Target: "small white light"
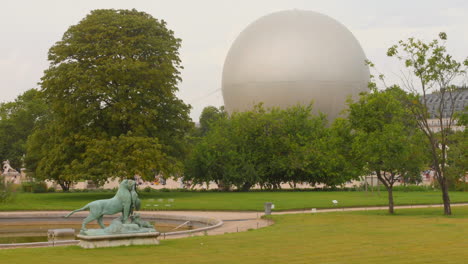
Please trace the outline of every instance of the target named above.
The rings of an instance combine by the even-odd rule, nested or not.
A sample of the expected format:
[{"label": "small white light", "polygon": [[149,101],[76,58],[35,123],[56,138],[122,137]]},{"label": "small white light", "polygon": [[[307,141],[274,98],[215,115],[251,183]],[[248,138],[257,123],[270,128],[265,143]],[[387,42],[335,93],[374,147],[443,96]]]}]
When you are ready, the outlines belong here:
[{"label": "small white light", "polygon": [[271,209],[274,209],[275,207],[275,205],[273,203],[271,206]]},{"label": "small white light", "polygon": [[334,205],[337,205],[338,203],[338,201],[336,200],[334,200],[332,201]]},{"label": "small white light", "polygon": [[311,211],[312,213],[316,213],[317,212],[316,208],[312,208]]}]

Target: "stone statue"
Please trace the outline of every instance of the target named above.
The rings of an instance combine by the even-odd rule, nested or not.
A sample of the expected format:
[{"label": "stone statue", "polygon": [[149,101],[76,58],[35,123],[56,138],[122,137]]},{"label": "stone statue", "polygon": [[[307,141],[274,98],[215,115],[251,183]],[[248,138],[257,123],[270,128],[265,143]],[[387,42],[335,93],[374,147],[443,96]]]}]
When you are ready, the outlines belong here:
[{"label": "stone statue", "polygon": [[132,223],[136,224],[141,228],[154,228],[154,226],[147,221],[145,221],[140,218],[140,214],[135,214],[131,216],[132,220]]},{"label": "stone statue", "polygon": [[125,223],[121,217],[114,219],[109,226],[102,229],[92,229],[82,232],[82,234],[90,235],[95,236],[103,235],[122,234],[140,233],[151,232],[156,232],[153,225],[148,222],[141,219],[139,214],[135,214],[131,216],[130,215],[131,223]]},{"label": "stone statue", "polygon": [[3,161],[3,174],[6,174],[10,172],[16,172],[17,174],[17,171],[11,167],[9,160],[5,160],[7,161]]},{"label": "stone statue", "polygon": [[[142,221],[138,214],[133,215],[134,210],[138,210],[140,206],[140,201],[137,194],[135,181],[127,179],[122,181],[116,194],[113,198],[109,199],[93,201],[81,208],[73,211],[64,217],[70,217],[73,213],[89,209],[90,213],[83,221],[82,225],[81,234],[92,235],[121,234],[122,233],[149,232],[156,232],[153,226],[148,226],[146,221]],[[114,219],[109,227],[106,227],[103,222],[103,215],[112,215],[121,212],[122,212],[121,217]],[[92,230],[87,230],[85,225],[94,220],[96,220],[102,229]]]},{"label": "stone statue", "polygon": [[136,184],[135,184],[130,193],[131,197],[132,204],[131,206],[130,215],[132,215],[135,209],[136,211],[140,210],[141,202],[136,191]]}]

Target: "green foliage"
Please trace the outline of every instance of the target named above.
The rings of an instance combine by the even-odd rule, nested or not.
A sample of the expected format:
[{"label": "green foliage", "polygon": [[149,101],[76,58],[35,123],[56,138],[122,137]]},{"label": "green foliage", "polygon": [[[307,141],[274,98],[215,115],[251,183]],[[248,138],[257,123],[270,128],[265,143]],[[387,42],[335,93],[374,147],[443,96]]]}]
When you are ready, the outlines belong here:
[{"label": "green foliage", "polygon": [[43,193],[48,192],[47,184],[45,182],[41,181],[24,181],[21,183],[21,187],[23,192],[38,193]]},{"label": "green foliage", "polygon": [[276,108],[265,110],[261,104],[251,111],[234,114],[228,118],[220,118],[211,123],[209,132],[196,145],[192,154],[187,163],[184,179],[192,181],[196,184],[213,181],[219,185],[227,187],[234,186],[239,190],[247,190],[257,183],[263,188],[271,189],[279,188],[280,184],[290,182],[294,183],[305,182],[313,184],[322,183],[330,185],[338,185],[358,176],[358,170],[346,154],[347,139],[343,136],[349,136],[349,129],[339,121],[331,128],[327,128],[325,116],[312,116],[312,106],[297,106],[282,110]]},{"label": "green foliage", "polygon": [[137,137],[130,134],[103,140],[99,139],[90,139],[86,145],[86,149],[82,156],[83,160],[79,161],[73,161],[71,166],[79,172],[78,177],[85,179],[91,179],[99,185],[104,183],[105,179],[117,176],[123,178],[132,178],[136,174],[144,176],[150,180],[155,174],[174,173],[180,170],[180,162],[172,157],[168,156],[164,154],[157,138],[143,137]]},{"label": "green foliage", "polygon": [[467,105],[464,110],[458,113],[456,113],[457,124],[461,126],[468,126],[468,105]]},{"label": "green foliage", "polygon": [[[437,186],[425,185],[407,184],[403,184],[405,185],[399,185],[393,186],[393,191],[396,192],[430,192],[439,191],[439,189],[437,189]],[[380,185],[378,186],[374,186],[374,190],[385,191],[387,191],[387,189],[384,185]],[[364,188],[360,187],[362,188],[359,188],[359,191],[363,191]]]},{"label": "green foliage", "polygon": [[432,186],[428,185],[418,185],[410,184],[406,184],[404,185],[394,186],[393,189],[394,191],[411,192],[433,192],[437,190]]},{"label": "green foliage", "polygon": [[175,96],[180,78],[180,62],[178,50],[181,40],[174,37],[173,31],[167,29],[164,21],[155,19],[148,14],[134,10],[95,10],[76,25],[72,26],[64,33],[63,38],[50,48],[49,57],[50,65],[41,80],[43,94],[53,113],[47,123],[37,128],[28,142],[27,164],[36,177],[42,179],[55,179],[66,191],[73,182],[82,177],[101,183],[108,177],[131,177],[132,173],[141,173],[142,177],[149,179],[157,172],[167,174],[177,172],[187,151],[185,140],[186,133],[192,126],[188,115],[190,107]]},{"label": "green foliage", "polygon": [[449,142],[447,154],[448,154],[447,161],[446,172],[446,176],[448,180],[449,188],[453,189],[462,190],[466,190],[466,176],[468,173],[468,131],[465,127],[465,131],[457,131],[449,134],[448,138]]},{"label": "green foliage", "polygon": [[397,45],[394,45],[388,49],[387,56],[396,58],[404,62],[405,67],[409,68],[420,81],[423,89],[431,90],[432,89],[450,89],[452,81],[461,74],[466,73],[466,69],[463,67],[467,60],[463,63],[456,61],[447,51],[445,44],[447,37],[446,33],[442,32],[439,35],[439,39],[435,39],[428,43],[424,43],[423,41],[410,37],[406,41],[400,40]]},{"label": "green foliage", "polygon": [[146,192],[151,192],[152,190],[152,188],[148,186],[146,187],[141,191]]},{"label": "green foliage", "polygon": [[33,193],[43,193],[47,192],[48,189],[46,183],[44,182],[34,182],[33,187]]},{"label": "green foliage", "polygon": [[407,96],[402,90],[397,87],[393,87],[383,91],[379,91],[375,89],[368,93],[361,94],[360,100],[354,103],[349,101],[349,121],[356,135],[352,148],[353,152],[364,163],[368,173],[375,172],[377,176],[387,189],[389,193],[389,211],[393,214],[393,202],[392,189],[395,182],[401,177],[407,179],[414,175],[419,175],[427,159],[425,152],[424,138],[422,134],[418,129],[415,121],[408,109],[404,107],[404,101]]},{"label": "green foliage", "polygon": [[375,90],[369,93],[362,94],[358,102],[349,102],[349,122],[356,135],[353,145],[353,151],[359,158],[365,162],[368,172],[379,171],[385,171],[397,175],[403,176],[409,173],[419,173],[426,159],[424,140],[422,133],[418,130],[414,119],[410,112],[404,106],[404,102],[406,95],[402,90],[397,87],[393,87],[383,91]]},{"label": "green foliage", "polygon": [[23,181],[21,184],[21,188],[23,192],[32,192],[33,184],[33,182],[31,181]]},{"label": "green foliage", "polygon": [[15,168],[21,168],[23,165],[23,157],[26,152],[26,142],[28,137],[37,123],[41,121],[48,112],[48,108],[44,101],[40,92],[34,89],[30,89],[16,98],[14,102],[0,103],[0,161],[9,160],[12,167]]},{"label": "green foliage", "polygon": [[5,176],[0,175],[0,204],[3,203],[11,201],[14,196],[13,193],[13,185],[8,183],[9,182],[5,182]]},{"label": "green foliage", "polygon": [[200,116],[199,123],[200,123],[199,132],[200,136],[205,136],[211,128],[211,126],[217,122],[218,122],[218,120],[227,118],[227,114],[224,110],[224,107],[217,108],[213,106],[208,106],[203,109],[203,110]]}]

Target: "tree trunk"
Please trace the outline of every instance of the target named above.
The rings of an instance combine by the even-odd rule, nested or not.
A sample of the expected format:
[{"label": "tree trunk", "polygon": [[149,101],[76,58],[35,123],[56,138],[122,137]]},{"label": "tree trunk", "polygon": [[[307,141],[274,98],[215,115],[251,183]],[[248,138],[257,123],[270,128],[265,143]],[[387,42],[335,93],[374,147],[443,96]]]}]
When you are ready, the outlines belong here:
[{"label": "tree trunk", "polygon": [[388,207],[389,205],[388,211],[390,214],[394,214],[394,208],[393,191],[393,186],[389,186],[388,188],[387,186],[388,198]]},{"label": "tree trunk", "polygon": [[[381,171],[376,171],[376,175],[378,179],[379,180],[380,180],[387,190],[388,196],[388,211],[390,214],[394,214],[394,209],[393,190],[394,178],[394,174],[391,174],[391,177],[389,181],[386,177],[381,175]],[[384,172],[384,174],[385,176],[386,172]]]},{"label": "tree trunk", "polygon": [[252,184],[248,182],[246,182],[242,185],[241,190],[241,191],[245,191],[243,192],[249,191],[252,186]]},{"label": "tree trunk", "polygon": [[441,177],[439,181],[440,185],[441,185],[442,195],[444,206],[444,214],[446,215],[450,215],[452,214],[451,209],[450,200],[449,196],[447,179],[445,177]]},{"label": "tree trunk", "polygon": [[365,184],[365,191],[367,194],[368,189],[367,176],[366,174],[364,182]]},{"label": "tree trunk", "polygon": [[66,192],[70,190],[69,189],[71,184],[71,182],[65,181],[60,181],[58,182],[62,189],[62,190]]},{"label": "tree trunk", "polygon": [[380,182],[379,184],[380,180],[378,178],[377,180],[377,186],[378,196],[380,196]]}]

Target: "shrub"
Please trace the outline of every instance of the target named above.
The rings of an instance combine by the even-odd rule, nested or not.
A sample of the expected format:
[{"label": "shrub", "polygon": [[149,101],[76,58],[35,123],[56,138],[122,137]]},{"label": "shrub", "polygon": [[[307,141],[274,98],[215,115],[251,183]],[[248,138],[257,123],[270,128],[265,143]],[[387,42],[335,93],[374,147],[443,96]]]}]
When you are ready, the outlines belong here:
[{"label": "shrub", "polygon": [[34,182],[33,185],[33,190],[32,188],[33,193],[43,193],[47,192],[48,188],[47,190],[47,184],[44,182]]},{"label": "shrub", "polygon": [[141,191],[146,192],[148,193],[152,191],[152,188],[148,186],[146,187]]},{"label": "shrub", "polygon": [[21,183],[21,187],[23,192],[33,192],[33,186],[34,182],[29,181],[25,181]]},{"label": "shrub", "polygon": [[431,186],[427,185],[416,185],[410,184],[412,185],[404,185],[396,186],[394,187],[394,191],[428,191],[432,191],[435,189]]},{"label": "shrub", "polygon": [[455,191],[468,191],[468,182],[459,181],[455,183],[455,188],[454,186]]},{"label": "shrub", "polygon": [[6,184],[4,179],[1,175],[0,178],[0,182],[1,180],[0,187],[0,203],[3,203],[8,201],[12,199],[13,197],[13,195],[12,184],[7,183]]}]

